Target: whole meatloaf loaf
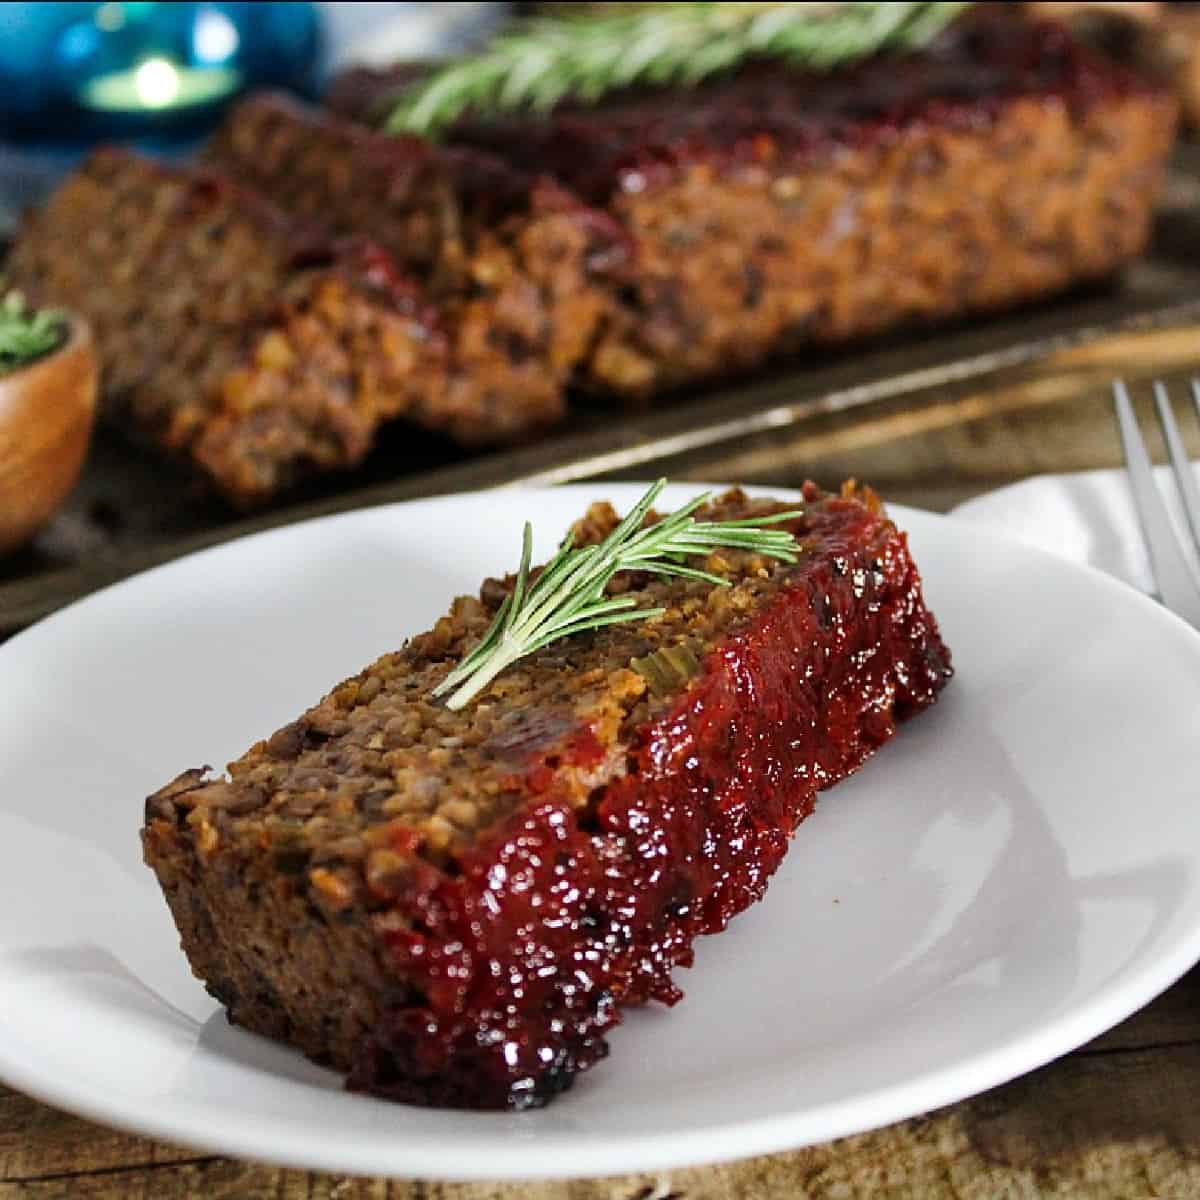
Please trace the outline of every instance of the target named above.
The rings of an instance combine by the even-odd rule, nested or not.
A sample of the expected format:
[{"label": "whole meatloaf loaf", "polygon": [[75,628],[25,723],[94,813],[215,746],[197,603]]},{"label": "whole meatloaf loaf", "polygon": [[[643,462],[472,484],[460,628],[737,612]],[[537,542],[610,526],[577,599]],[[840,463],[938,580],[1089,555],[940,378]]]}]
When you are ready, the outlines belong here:
[{"label": "whole meatloaf loaf", "polygon": [[[775,356],[900,325],[1001,308],[1108,275],[1143,251],[1175,125],[1175,103],[1170,90],[1078,43],[1066,29],[981,4],[979,16],[959,22],[925,51],[876,58],[822,75],[763,61],[691,90],[649,90],[615,95],[595,107],[563,105],[546,118],[467,119],[449,131],[450,142],[484,148],[520,167],[548,171],[587,202],[606,210],[625,228],[632,246],[631,279],[580,371],[591,389],[638,397],[755,366]],[[357,73],[333,88],[330,100],[347,111],[379,117],[412,73]]]},{"label": "whole meatloaf loaf", "polygon": [[[609,586],[664,614],[555,641],[499,675],[472,703],[455,712],[430,699],[431,692],[483,633],[514,581],[488,581],[478,597],[461,597],[434,627],[373,664],[213,778],[205,769],[187,771],[147,800],[142,838],[195,972],[238,1025],[286,1042],[347,1074],[351,1086],[405,1101],[437,1105],[520,1108],[544,1103],[607,1053],[604,1035],[625,1005],[681,998],[671,971],[692,961],[691,945],[759,898],[819,792],[853,772],[904,720],[930,705],[950,676],[949,660],[902,535],[869,490],[824,494],[807,484],[804,514],[789,523],[803,551],[792,566],[734,550],[715,552],[702,564],[732,582],[726,590],[700,580],[618,574]],[[730,492],[696,518],[731,520],[795,508]],[[581,541],[600,541],[618,521],[610,506],[599,504],[575,528]]]},{"label": "whole meatloaf loaf", "polygon": [[102,364],[102,410],[109,421],[190,462],[234,503],[249,506],[272,497],[306,474],[354,466],[367,454],[380,424],[398,417],[471,445],[515,441],[562,418],[563,390],[533,349],[515,346],[517,317],[498,344],[461,312],[433,304],[420,280],[402,272],[379,243],[363,238],[335,238],[326,227],[279,209],[255,190],[209,169],[168,166],[119,149],[98,150],[24,223],[5,268],[10,280],[40,301],[70,306],[91,321]]}]

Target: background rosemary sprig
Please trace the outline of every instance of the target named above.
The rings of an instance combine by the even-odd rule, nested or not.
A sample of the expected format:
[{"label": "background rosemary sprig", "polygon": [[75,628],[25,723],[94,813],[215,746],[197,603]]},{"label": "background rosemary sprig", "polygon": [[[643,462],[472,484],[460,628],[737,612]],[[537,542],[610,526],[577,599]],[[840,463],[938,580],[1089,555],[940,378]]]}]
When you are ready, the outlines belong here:
[{"label": "background rosemary sprig", "polygon": [[791,532],[763,528],[802,516],[798,509],[763,517],[721,522],[697,522],[691,515],[709,500],[710,493],[702,494],[655,524],[642,529],[644,518],[668,481],[660,478],[601,543],[575,549],[570,531],[534,583],[529,584],[533,528],[525,523],[522,555],[513,590],[505,599],[481,641],[433,691],[434,698],[453,692],[445,702],[451,710],[463,707],[509,665],[552,642],[586,630],[661,615],[663,608],[637,608],[634,596],[605,597],[605,587],[616,572],[630,570],[704,580],[716,586],[729,586],[728,580],[680,561],[687,556],[705,554],[718,547],[743,549],[786,562],[796,562],[797,544]]},{"label": "background rosemary sprig", "polygon": [[926,44],[969,4],[952,2],[762,3],[662,3],[612,15],[545,18],[528,22],[497,37],[478,54],[448,64],[409,90],[389,117],[386,130],[432,136],[469,110],[484,114],[525,110],[543,113],[567,97],[591,104],[610,91],[638,84],[689,86],[751,58],[772,57],[822,71],[887,50],[907,50]]},{"label": "background rosemary sprig", "polygon": [[29,310],[21,293],[16,291],[0,294],[0,374],[16,369],[48,353],[59,346],[65,338],[67,325],[65,314],[53,309]]}]

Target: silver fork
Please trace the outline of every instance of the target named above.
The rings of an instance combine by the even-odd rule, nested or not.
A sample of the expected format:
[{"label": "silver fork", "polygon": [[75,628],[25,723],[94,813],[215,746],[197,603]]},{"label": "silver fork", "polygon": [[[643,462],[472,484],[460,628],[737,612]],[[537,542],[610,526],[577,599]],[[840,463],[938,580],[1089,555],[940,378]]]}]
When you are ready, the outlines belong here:
[{"label": "silver fork", "polygon": [[[1159,597],[1164,605],[1195,627],[1200,628],[1200,586],[1187,558],[1155,482],[1151,461],[1137,423],[1132,404],[1124,383],[1118,380],[1113,386],[1115,408],[1134,502],[1148,551]],[[1193,540],[1200,550],[1200,497],[1191,463],[1188,459],[1165,385],[1155,381],[1153,391],[1158,417],[1168,449],[1173,473]],[[1193,380],[1191,386],[1193,401],[1200,415],[1200,381]]]}]

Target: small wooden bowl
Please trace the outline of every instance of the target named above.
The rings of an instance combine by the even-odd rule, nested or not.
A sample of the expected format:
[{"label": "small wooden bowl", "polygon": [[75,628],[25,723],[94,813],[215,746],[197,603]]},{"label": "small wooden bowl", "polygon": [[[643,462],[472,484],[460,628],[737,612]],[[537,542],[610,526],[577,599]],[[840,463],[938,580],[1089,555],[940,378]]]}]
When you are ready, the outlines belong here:
[{"label": "small wooden bowl", "polygon": [[56,512],[77,480],[86,454],[95,418],[98,373],[89,328],[81,319],[72,317],[67,341],[58,349],[22,368],[0,375],[0,555],[21,546]]}]

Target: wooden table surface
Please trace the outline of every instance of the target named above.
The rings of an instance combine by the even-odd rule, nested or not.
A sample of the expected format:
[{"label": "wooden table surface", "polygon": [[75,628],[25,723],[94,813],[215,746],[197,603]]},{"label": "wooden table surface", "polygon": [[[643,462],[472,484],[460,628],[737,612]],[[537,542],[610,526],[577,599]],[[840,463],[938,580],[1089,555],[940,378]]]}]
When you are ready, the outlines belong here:
[{"label": "wooden table surface", "polygon": [[[889,1128],[789,1153],[728,1165],[650,1175],[539,1184],[443,1184],[340,1177],[239,1162],[104,1129],[56,1111],[0,1086],[0,1200],[18,1197],[249,1197],[420,1200],[779,1200],[889,1196],[955,1200],[1030,1197],[1200,1197],[1200,972],[1197,968],[1145,1009],[1092,1043],[1024,1078],[969,1100]],[[1117,337],[935,395],[918,396],[863,414],[823,417],[781,438],[771,434],[707,450],[668,464],[672,477],[795,484],[807,476],[829,486],[850,475],[873,484],[892,500],[940,510],[1024,475],[1120,463],[1105,384],[1115,373],[1140,382],[1157,370],[1180,382],[1200,366],[1200,327]],[[1200,456],[1200,428],[1189,418],[1185,431],[1192,456]],[[1146,388],[1140,387],[1140,405],[1149,425]]]}]

